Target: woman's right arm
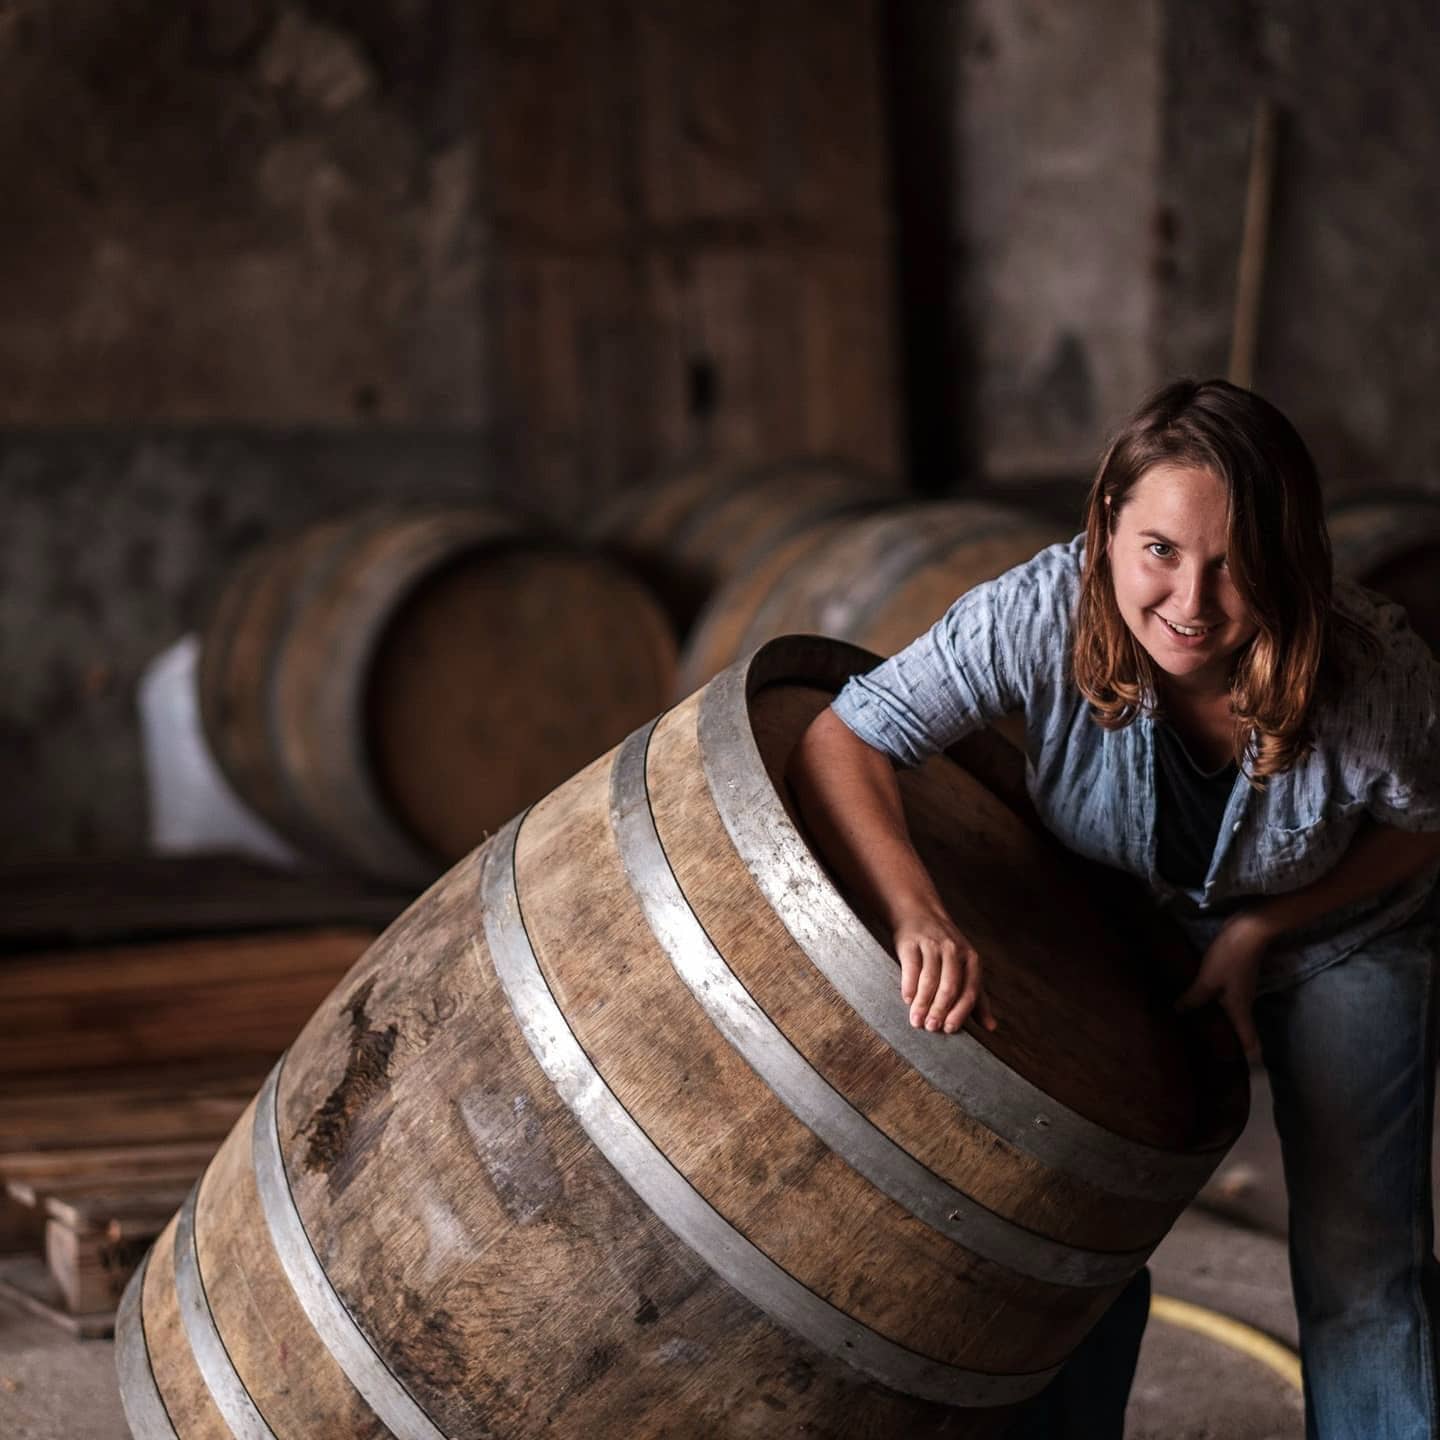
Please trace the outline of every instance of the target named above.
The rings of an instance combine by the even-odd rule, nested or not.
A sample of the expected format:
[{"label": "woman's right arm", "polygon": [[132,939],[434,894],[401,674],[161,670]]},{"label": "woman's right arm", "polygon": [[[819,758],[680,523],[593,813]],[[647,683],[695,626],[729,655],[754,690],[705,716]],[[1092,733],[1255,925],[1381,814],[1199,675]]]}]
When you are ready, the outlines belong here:
[{"label": "woman's right arm", "polygon": [[910,839],[895,775],[889,757],[857,737],[828,706],[808,727],[790,760],[787,775],[804,819],[824,858],[848,887],[890,927],[901,970],[901,994],[910,1009],[910,1024],[954,1034],[971,1014],[990,1030],[996,1023],[984,995],[981,958],[949,916],[931,878]]}]

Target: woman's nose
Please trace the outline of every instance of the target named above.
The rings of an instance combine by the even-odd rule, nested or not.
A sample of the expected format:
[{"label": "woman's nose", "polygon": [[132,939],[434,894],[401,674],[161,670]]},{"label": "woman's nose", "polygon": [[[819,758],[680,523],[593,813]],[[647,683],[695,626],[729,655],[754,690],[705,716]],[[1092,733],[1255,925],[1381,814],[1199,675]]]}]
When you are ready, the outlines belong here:
[{"label": "woman's nose", "polygon": [[1183,608],[1182,620],[1195,620],[1208,619],[1209,581],[1207,567],[1197,565],[1184,568],[1179,579],[1178,596]]}]

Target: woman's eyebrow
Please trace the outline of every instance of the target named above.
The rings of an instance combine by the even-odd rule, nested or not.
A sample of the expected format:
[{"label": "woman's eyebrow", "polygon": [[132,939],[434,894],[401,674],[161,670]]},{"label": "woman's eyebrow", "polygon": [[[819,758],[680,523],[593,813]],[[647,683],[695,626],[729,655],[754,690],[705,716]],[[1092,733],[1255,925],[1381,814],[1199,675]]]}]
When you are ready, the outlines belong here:
[{"label": "woman's eyebrow", "polygon": [[1162,542],[1175,548],[1181,548],[1176,543],[1161,533],[1153,530],[1143,530],[1136,533],[1140,536],[1148,538]]}]

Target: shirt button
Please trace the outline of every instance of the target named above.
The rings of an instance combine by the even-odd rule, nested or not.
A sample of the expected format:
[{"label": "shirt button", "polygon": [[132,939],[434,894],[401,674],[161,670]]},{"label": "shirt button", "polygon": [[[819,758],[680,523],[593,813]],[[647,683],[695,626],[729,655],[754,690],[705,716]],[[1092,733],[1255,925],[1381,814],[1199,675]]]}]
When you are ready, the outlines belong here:
[{"label": "shirt button", "polygon": [[1236,821],[1232,826],[1232,833],[1237,832],[1241,829],[1242,822]]}]

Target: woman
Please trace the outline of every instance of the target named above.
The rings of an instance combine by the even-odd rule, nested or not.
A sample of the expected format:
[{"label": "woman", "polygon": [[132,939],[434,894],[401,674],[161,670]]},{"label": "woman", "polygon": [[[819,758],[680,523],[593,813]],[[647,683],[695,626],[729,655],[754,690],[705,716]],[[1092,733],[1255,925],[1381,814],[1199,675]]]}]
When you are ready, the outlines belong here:
[{"label": "woman", "polygon": [[1105,455],[1087,501],[1085,533],[961,597],[930,631],[870,674],[855,678],[804,735],[790,772],[803,813],[827,859],[889,922],[911,1024],[952,1034],[969,1020],[994,1029],[980,956],[950,918],[908,837],[891,762],[915,765],[981,725],[1024,707],[1029,791],[1045,824],[1075,851],[1140,876],[1181,923],[1203,958],[1183,1006],[1220,1002],[1246,1048],[1269,1066],[1290,1196],[1291,1253],[1311,1440],[1440,1437],[1435,1361],[1429,1154],[1434,1083],[1434,890],[1440,858],[1440,670],[1394,607],[1347,581],[1333,584],[1319,482],[1304,443],[1274,406],[1228,383],[1180,381],[1158,392],[1124,427]]}]

